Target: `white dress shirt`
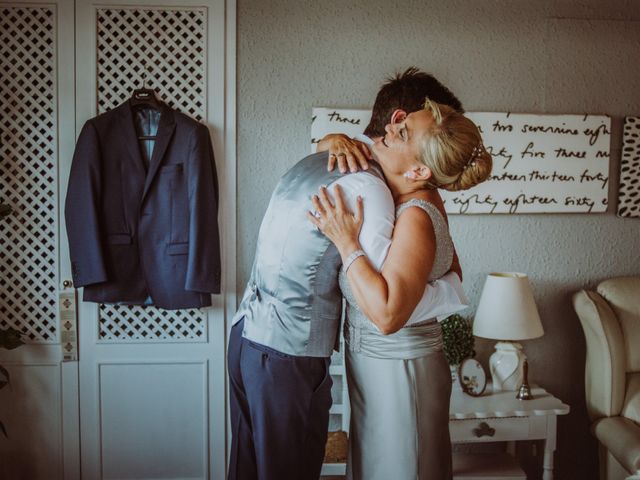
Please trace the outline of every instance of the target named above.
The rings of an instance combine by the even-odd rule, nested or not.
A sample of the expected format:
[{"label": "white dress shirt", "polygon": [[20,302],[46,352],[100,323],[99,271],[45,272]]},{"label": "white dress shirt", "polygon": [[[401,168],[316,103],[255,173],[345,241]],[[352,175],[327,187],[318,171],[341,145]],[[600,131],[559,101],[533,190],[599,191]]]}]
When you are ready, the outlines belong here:
[{"label": "white dress shirt", "polygon": [[[363,199],[364,219],[359,239],[363,250],[374,267],[380,272],[390,248],[395,220],[395,205],[390,191],[384,180],[374,175],[364,172],[357,172],[344,175],[329,186],[329,194],[333,197],[333,186],[339,184],[344,193],[345,203],[351,212],[355,212],[356,199],[359,194]],[[421,299],[407,323],[408,325],[436,317],[440,321],[452,314],[467,308],[469,302],[464,292],[460,279],[456,273],[450,272],[439,279],[428,283]],[[363,135],[353,137],[368,144],[373,143],[369,138]]]}]

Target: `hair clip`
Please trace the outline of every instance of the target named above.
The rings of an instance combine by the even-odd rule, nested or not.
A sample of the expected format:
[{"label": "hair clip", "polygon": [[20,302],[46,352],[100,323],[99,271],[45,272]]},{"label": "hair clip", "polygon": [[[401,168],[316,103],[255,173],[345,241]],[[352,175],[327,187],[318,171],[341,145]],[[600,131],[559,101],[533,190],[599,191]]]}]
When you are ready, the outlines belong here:
[{"label": "hair clip", "polygon": [[476,165],[476,161],[475,160],[485,152],[487,151],[481,141],[479,144],[474,147],[472,151],[469,159],[467,163],[463,168],[465,169],[470,166],[472,167]]}]

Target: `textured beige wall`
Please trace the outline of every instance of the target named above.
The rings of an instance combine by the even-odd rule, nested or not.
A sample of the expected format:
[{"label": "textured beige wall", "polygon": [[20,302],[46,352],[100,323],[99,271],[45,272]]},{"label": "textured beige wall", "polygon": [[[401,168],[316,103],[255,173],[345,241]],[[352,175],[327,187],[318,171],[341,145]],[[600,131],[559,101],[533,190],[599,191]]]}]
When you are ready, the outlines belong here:
[{"label": "textured beige wall", "polygon": [[[509,0],[440,1],[406,0],[401,2],[381,1],[238,0],[238,293],[242,291],[251,267],[258,228],[272,190],[281,174],[308,152],[312,106],[369,107],[381,82],[390,74],[413,64],[433,73],[459,96],[468,111],[507,111],[533,113],[607,113],[613,121],[610,204],[616,204],[622,119],[626,115],[640,115],[640,5],[634,1],[531,1]],[[490,271],[520,271],[529,273],[545,329],[544,337],[525,344],[531,363],[531,378],[560,397],[573,408],[570,416],[559,420],[558,469],[561,478],[596,478],[596,447],[589,433],[584,403],[584,337],[569,299],[576,290],[595,286],[602,279],[617,275],[640,274],[640,220],[620,219],[611,213],[586,215],[451,216],[450,224],[465,274],[464,285],[475,307],[486,275]],[[477,341],[479,357],[485,362],[493,342]]]}]

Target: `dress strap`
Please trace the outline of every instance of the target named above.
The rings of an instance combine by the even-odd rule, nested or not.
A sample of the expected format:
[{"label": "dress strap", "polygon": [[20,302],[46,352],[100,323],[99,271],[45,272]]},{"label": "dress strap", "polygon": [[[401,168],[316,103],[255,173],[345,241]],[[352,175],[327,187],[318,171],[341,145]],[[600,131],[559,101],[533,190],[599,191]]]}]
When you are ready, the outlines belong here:
[{"label": "dress strap", "polygon": [[430,217],[434,223],[441,221],[444,221],[444,217],[435,205],[425,200],[421,199],[414,198],[397,206],[395,214],[397,219],[405,210],[411,207],[417,207],[421,209],[427,213]]},{"label": "dress strap", "polygon": [[425,211],[430,218],[432,223],[436,239],[436,253],[431,273],[429,277],[429,281],[439,278],[447,272],[450,268],[454,253],[454,247],[449,232],[447,223],[445,217],[435,205],[423,199],[413,198],[399,205],[396,209],[396,219],[407,209],[411,207],[416,207]]}]

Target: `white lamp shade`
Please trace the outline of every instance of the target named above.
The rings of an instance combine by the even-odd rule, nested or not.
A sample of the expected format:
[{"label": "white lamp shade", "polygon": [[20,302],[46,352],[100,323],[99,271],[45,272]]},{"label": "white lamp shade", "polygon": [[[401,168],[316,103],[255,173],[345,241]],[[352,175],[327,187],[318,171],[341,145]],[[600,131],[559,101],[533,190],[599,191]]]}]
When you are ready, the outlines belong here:
[{"label": "white lamp shade", "polygon": [[499,340],[522,340],[536,338],[543,335],[543,329],[527,276],[521,273],[492,273],[487,276],[473,324],[473,332],[475,336]]}]

